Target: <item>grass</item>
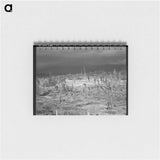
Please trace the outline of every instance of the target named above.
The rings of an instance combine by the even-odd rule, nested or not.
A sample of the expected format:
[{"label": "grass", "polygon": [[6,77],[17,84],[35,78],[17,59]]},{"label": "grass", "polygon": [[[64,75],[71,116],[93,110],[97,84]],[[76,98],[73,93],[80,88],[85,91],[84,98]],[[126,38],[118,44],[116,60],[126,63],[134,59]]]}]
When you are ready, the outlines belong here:
[{"label": "grass", "polygon": [[49,76],[39,77],[37,75],[36,88],[36,98],[37,114],[42,115],[86,115],[89,113],[92,115],[97,115],[112,114],[110,115],[119,114],[126,114],[126,78],[125,80],[126,75],[119,72],[115,71],[109,73],[105,72],[93,72],[85,74],[80,74],[82,73],[75,74],[57,75],[57,76],[50,74]]}]

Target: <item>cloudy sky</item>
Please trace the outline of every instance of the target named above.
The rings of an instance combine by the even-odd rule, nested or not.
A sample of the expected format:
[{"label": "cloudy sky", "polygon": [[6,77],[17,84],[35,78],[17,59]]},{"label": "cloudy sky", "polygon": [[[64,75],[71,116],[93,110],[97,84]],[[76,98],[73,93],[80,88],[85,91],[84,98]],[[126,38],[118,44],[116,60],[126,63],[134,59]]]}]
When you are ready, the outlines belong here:
[{"label": "cloudy sky", "polygon": [[78,66],[95,66],[114,65],[125,65],[126,63],[126,49],[124,46],[120,51],[118,47],[116,50],[112,47],[109,51],[106,47],[104,50],[102,48],[96,49],[87,48],[87,50],[86,51],[83,47],[80,51],[79,47],[74,50],[73,48],[67,49],[69,48],[64,48],[64,51],[62,48],[58,48],[58,51],[56,48],[52,48],[52,49],[48,47],[44,48],[45,47],[37,47],[36,57],[37,71],[45,70],[54,68],[61,69],[68,67],[74,67],[76,68]]}]

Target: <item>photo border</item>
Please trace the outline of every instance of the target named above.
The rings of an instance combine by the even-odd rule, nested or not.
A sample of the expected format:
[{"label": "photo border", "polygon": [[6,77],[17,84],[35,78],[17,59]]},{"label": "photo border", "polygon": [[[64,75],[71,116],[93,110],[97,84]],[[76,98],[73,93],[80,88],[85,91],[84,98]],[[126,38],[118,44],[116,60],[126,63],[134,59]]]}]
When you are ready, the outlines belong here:
[{"label": "photo border", "polygon": [[126,42],[35,42],[33,46],[33,115],[36,115],[36,51],[37,47],[76,47],[74,48],[79,47],[126,47],[126,72],[127,76],[126,83],[126,115],[128,115],[128,44],[127,46]]}]

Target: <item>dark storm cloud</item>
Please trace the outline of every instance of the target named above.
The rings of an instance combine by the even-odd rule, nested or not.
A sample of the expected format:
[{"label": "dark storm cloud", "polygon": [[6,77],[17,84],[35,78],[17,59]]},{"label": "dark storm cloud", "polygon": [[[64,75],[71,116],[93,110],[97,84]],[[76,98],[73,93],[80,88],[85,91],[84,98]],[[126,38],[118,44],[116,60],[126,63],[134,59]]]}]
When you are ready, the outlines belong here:
[{"label": "dark storm cloud", "polygon": [[68,50],[69,49],[64,49],[60,48],[57,50],[56,48],[50,49],[49,47],[47,48],[37,48],[37,59],[36,57],[37,63],[37,69],[38,71],[43,70],[45,70],[53,68],[57,68],[57,69],[65,67],[74,67],[76,68],[78,66],[93,66],[113,65],[125,65],[126,61],[126,52],[125,47],[121,50],[113,50],[113,48],[110,50],[104,49],[106,50],[100,49],[92,49],[94,50],[89,49],[85,50],[86,49],[81,49],[81,50],[77,48],[75,50],[72,48]]}]

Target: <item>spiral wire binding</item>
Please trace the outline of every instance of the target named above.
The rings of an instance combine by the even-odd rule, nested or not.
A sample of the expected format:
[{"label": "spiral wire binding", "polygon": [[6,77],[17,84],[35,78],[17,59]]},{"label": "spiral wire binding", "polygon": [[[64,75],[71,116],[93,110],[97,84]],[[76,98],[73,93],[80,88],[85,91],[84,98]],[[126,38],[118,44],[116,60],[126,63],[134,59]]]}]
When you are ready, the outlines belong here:
[{"label": "spiral wire binding", "polygon": [[48,42],[44,41],[45,42],[37,41],[39,42],[34,42],[34,46],[39,47],[57,47],[58,50],[58,47],[62,47],[64,49],[63,47],[68,47],[66,48],[70,49],[70,47],[76,48],[77,47],[92,47],[90,48],[95,47],[115,47],[113,46],[118,47],[126,46],[127,44],[126,42],[120,41],[105,41],[107,42],[101,41],[102,42],[98,41],[93,42],[91,41],[92,42],[85,41],[87,42],[83,41],[85,42],[78,41],[80,42],[66,42],[60,41],[62,42],[56,41],[58,42],[51,42],[53,41]]}]

